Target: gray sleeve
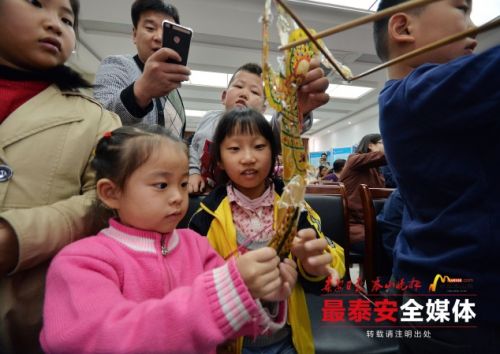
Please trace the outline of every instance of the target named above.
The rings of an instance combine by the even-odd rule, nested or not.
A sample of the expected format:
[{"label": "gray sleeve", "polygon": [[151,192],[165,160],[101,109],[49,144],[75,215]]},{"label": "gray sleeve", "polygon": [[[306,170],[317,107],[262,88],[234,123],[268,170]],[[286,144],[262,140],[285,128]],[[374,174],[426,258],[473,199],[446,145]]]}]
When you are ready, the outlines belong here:
[{"label": "gray sleeve", "polygon": [[203,126],[206,120],[202,120],[199,125],[193,137],[189,150],[189,175],[197,174],[201,174],[200,151],[200,147],[203,148],[200,144],[204,144],[204,139],[202,135],[203,130]]},{"label": "gray sleeve", "polygon": [[140,74],[139,68],[135,68],[133,60],[123,56],[110,56],[103,60],[96,75],[94,91],[94,96],[105,108],[118,114],[124,125],[130,125],[143,122],[145,117],[153,112],[153,103],[143,110],[137,107],[137,105],[130,94],[133,89],[133,84]]}]

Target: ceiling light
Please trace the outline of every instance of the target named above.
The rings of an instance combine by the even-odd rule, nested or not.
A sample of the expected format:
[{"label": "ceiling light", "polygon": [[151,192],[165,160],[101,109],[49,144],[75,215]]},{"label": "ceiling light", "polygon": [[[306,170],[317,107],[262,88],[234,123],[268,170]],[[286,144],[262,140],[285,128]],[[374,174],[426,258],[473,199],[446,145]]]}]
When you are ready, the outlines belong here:
[{"label": "ceiling light", "polygon": [[313,124],[317,123],[321,120],[316,118],[314,119],[313,120]]},{"label": "ceiling light", "polygon": [[228,84],[230,75],[226,73],[216,72],[202,71],[192,70],[189,81],[183,84],[191,85],[204,86],[223,88],[226,88]]},{"label": "ceiling light", "polygon": [[375,88],[360,86],[350,85],[346,85],[330,84],[326,92],[329,96],[333,98],[346,99],[358,99],[373,90]]},{"label": "ceiling light", "polygon": [[193,117],[203,117],[207,112],[208,111],[196,110],[192,110],[187,109],[185,112],[186,116]]},{"label": "ceiling light", "polygon": [[376,11],[379,1],[373,0],[356,0],[355,2],[351,0],[309,0],[308,2],[327,4],[337,6],[353,8],[365,10],[369,10]]},{"label": "ceiling light", "polygon": [[[475,25],[479,26],[499,16],[500,14],[500,2],[497,0],[483,0],[480,2],[477,0],[472,8],[471,18]],[[333,6],[342,7],[372,11],[376,11],[380,2],[379,0],[358,0],[354,1],[350,0],[304,0],[310,3],[324,4]]]},{"label": "ceiling light", "polygon": [[353,123],[350,121],[349,120],[348,125],[351,125]]}]

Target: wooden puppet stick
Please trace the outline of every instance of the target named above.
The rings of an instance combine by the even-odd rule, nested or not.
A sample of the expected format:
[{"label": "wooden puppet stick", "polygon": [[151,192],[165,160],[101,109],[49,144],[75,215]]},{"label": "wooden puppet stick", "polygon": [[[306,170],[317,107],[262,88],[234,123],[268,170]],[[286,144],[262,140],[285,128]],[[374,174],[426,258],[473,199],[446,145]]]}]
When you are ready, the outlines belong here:
[{"label": "wooden puppet stick", "polygon": [[412,51],[388,61],[379,65],[351,78],[351,81],[353,81],[400,62],[414,57],[426,52],[464,38],[474,36],[480,33],[485,32],[499,26],[500,24],[500,19],[496,19],[485,24],[479,27],[473,28],[448,37],[444,38]]},{"label": "wooden puppet stick", "polygon": [[403,55],[381,64],[358,75],[351,77],[346,77],[335,61],[321,45],[317,41],[317,39],[355,27],[370,22],[375,21],[398,12],[442,0],[413,0],[355,20],[346,23],[325,31],[312,35],[297,15],[280,0],[275,0],[284,8],[306,34],[308,38],[293,42],[278,48],[284,50],[311,40],[328,60],[343,79],[349,82],[359,79],[380,70],[397,63],[411,58],[426,52],[464,38],[482,33],[497,27],[500,25],[500,19],[493,20],[479,27],[473,28],[457,34],[447,37]]},{"label": "wooden puppet stick", "polygon": [[[362,25],[367,23],[374,22],[398,12],[403,11],[428,4],[432,2],[440,1],[442,0],[413,0],[386,9],[339,25],[329,29],[319,32],[311,38],[295,41],[279,47],[278,49],[282,51],[296,46],[305,43],[313,38],[316,40]],[[277,0],[285,9],[297,22],[302,29],[306,26],[302,26],[296,18],[298,18],[291,10],[286,8],[283,4],[281,0]]]},{"label": "wooden puppet stick", "polygon": [[[302,43],[306,43],[308,41],[312,41],[314,44],[330,63],[340,75],[344,80],[349,81],[352,79],[345,76],[343,72],[337,63],[325,49],[318,42],[314,35],[309,31],[305,25],[297,15],[281,0],[275,0],[278,4],[282,6],[285,11],[290,15],[304,32],[308,38],[301,41]],[[298,43],[297,41],[293,43]],[[432,0],[435,1],[437,0]]]}]

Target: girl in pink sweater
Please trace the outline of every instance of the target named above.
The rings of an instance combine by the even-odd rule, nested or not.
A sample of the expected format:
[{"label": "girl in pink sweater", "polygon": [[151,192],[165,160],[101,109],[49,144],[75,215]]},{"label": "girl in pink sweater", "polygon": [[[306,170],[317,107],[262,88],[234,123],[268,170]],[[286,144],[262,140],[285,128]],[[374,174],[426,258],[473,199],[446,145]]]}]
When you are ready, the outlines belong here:
[{"label": "girl in pink sweater", "polygon": [[[48,353],[204,353],[215,352],[216,345],[238,335],[255,335],[271,332],[282,327],[286,317],[286,299],[297,278],[295,263],[280,263],[274,250],[268,247],[247,253],[226,263],[208,244],[207,239],[190,230],[175,228],[186,212],[188,204],[188,159],[186,145],[167,134],[162,127],[125,127],[106,133],[97,146],[93,166],[96,170],[97,194],[104,207],[115,212],[117,217],[110,220],[109,227],[102,230],[98,235],[80,240],[66,247],[55,257],[48,271],[44,309],[44,325],[40,338],[43,349]],[[270,316],[257,299],[277,302],[278,315]]]}]

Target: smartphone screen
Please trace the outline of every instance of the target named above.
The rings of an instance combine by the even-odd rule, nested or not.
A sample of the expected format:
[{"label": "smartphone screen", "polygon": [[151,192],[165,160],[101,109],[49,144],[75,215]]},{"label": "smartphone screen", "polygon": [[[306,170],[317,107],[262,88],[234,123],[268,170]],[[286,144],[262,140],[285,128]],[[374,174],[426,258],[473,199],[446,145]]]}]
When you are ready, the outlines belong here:
[{"label": "smartphone screen", "polygon": [[190,44],[192,35],[192,31],[190,28],[182,26],[172,22],[164,20],[163,23],[163,46],[175,50],[181,57],[183,61],[179,62],[174,60],[168,60],[168,62],[173,63],[180,64],[186,66],[188,58]]}]

